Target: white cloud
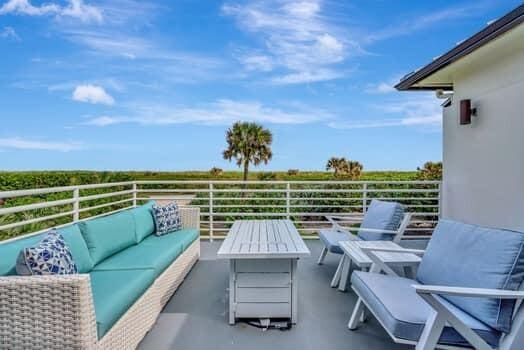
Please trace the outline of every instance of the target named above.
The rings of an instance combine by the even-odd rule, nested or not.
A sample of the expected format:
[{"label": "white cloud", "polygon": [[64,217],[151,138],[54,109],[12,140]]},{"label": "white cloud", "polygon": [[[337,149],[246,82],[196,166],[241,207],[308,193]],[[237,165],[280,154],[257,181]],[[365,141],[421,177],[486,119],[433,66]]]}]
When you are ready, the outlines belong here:
[{"label": "white cloud", "polygon": [[83,123],[87,125],[102,126],[106,126],[115,124],[119,124],[132,121],[127,118],[121,117],[115,117],[101,116],[99,117],[91,118],[85,123]]},{"label": "white cloud", "polygon": [[493,5],[493,2],[487,1],[478,1],[476,2],[472,2],[465,5],[454,6],[441,9],[437,11],[433,11],[429,14],[425,15],[417,15],[414,19],[394,24],[381,30],[369,34],[362,38],[362,42],[369,43],[389,39],[391,38],[410,34],[414,32],[428,28],[443,22],[448,21],[475,16],[480,12]]},{"label": "white cloud", "polygon": [[60,6],[52,3],[46,3],[39,6],[34,6],[27,0],[9,0],[0,7],[0,14],[6,14],[10,13],[17,14],[33,16],[40,16],[50,14],[57,14],[60,10]]},{"label": "white cloud", "polygon": [[303,1],[299,2],[294,2],[284,5],[284,10],[293,15],[297,17],[308,18],[312,17],[320,11],[320,6],[319,2],[315,1]]},{"label": "white cloud", "polygon": [[321,69],[314,71],[305,71],[294,73],[287,74],[282,76],[278,76],[271,79],[274,84],[289,84],[308,83],[324,81],[340,78],[344,75],[342,74],[344,73],[329,69]]},{"label": "white cloud", "polygon": [[56,151],[67,152],[77,150],[79,150],[83,148],[81,144],[74,142],[53,142],[34,140],[27,139],[16,137],[11,137],[9,138],[0,138],[0,149],[4,148],[26,150],[33,150]]},{"label": "white cloud", "polygon": [[7,26],[0,30],[0,38],[8,38],[13,39],[17,41],[18,41],[22,40],[20,38],[14,29],[14,28]]},{"label": "white cloud", "polygon": [[102,13],[100,9],[94,6],[85,4],[82,0],[70,0],[69,5],[61,9],[60,15],[79,19],[83,22],[95,22],[102,23],[103,19]]},{"label": "white cloud", "polygon": [[397,91],[394,87],[394,85],[388,82],[380,82],[382,83],[375,84],[371,84],[366,88],[365,92],[369,93],[384,94],[385,94]]},{"label": "white cloud", "polygon": [[96,104],[100,104],[113,105],[115,101],[113,97],[107,93],[103,87],[89,84],[85,85],[80,85],[75,88],[72,95],[72,99],[76,101],[85,102]]},{"label": "white cloud", "polygon": [[54,3],[44,3],[39,6],[32,5],[29,0],[9,0],[0,7],[0,15],[5,14],[12,14],[34,16],[54,15],[59,18],[64,17],[75,18],[87,23],[88,22],[96,22],[101,23],[103,19],[102,13],[100,9],[94,6],[86,4],[81,0],[69,0],[68,5],[64,6]]},{"label": "white cloud", "polygon": [[[241,28],[262,38],[264,45],[254,51],[264,51],[264,61],[272,64],[253,65],[251,61],[243,59],[240,60],[248,70],[258,69],[264,71],[283,69],[284,72],[272,77],[270,81],[280,84],[295,84],[336,79],[343,76],[344,72],[338,71],[336,65],[345,61],[352,49],[358,50],[357,45],[353,42],[347,39],[349,35],[338,26],[330,22],[322,12],[322,2],[318,0],[312,0],[296,2],[286,2],[272,0],[260,2],[250,1],[242,5],[226,4],[221,8],[224,14],[235,18]],[[258,57],[259,53],[252,55]]]},{"label": "white cloud", "polygon": [[266,55],[260,54],[248,54],[240,57],[239,56],[239,60],[244,66],[248,71],[260,71],[267,72],[273,70],[274,64],[272,58]]},{"label": "white cloud", "polygon": [[98,126],[105,126],[124,123],[134,123],[146,125],[160,125],[183,124],[187,123],[209,125],[228,125],[236,121],[252,121],[276,124],[300,124],[324,121],[333,117],[329,112],[296,104],[285,110],[281,108],[268,107],[259,102],[247,101],[236,101],[228,99],[220,99],[210,104],[202,107],[176,107],[156,105],[139,105],[129,106],[129,109],[135,111],[136,115],[128,117],[110,116],[103,116],[90,119],[83,124]]},{"label": "white cloud", "polygon": [[333,128],[340,129],[354,129],[375,128],[398,127],[416,127],[431,131],[440,131],[442,123],[442,115],[441,100],[436,99],[432,94],[426,94],[415,97],[394,101],[386,102],[376,108],[383,114],[390,115],[390,118],[383,118],[360,120],[340,120],[329,122],[328,125]]}]

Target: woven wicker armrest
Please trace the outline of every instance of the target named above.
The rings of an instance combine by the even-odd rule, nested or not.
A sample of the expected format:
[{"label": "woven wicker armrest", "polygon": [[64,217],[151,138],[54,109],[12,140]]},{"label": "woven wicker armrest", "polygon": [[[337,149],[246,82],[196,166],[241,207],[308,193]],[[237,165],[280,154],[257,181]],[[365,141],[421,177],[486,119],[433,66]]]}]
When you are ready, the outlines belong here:
[{"label": "woven wicker armrest", "polygon": [[0,277],[0,348],[18,349],[38,347],[60,349],[91,349],[95,347],[97,339],[96,323],[89,275],[78,275],[42,276],[14,276]]},{"label": "woven wicker armrest", "polygon": [[196,207],[180,207],[179,212],[181,217],[182,225],[183,228],[194,228],[199,229],[200,227],[200,208]]}]

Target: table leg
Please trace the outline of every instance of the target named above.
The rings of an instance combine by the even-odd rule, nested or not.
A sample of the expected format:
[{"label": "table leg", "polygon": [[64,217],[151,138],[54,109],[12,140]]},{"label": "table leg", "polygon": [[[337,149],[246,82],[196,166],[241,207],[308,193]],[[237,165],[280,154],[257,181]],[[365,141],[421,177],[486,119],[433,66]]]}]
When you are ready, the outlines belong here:
[{"label": "table leg", "polygon": [[229,286],[229,324],[234,326],[235,322],[235,314],[234,310],[235,296],[235,273],[236,275],[235,266],[235,262],[232,258],[230,261]]},{"label": "table leg", "polygon": [[[367,317],[369,315],[367,315],[369,311],[368,312],[367,307],[364,306],[360,315],[360,322],[364,323],[365,321],[366,323]],[[369,270],[370,269],[366,267],[362,267],[362,269],[360,269],[364,272],[368,272]]]},{"label": "table leg", "polygon": [[344,263],[345,258],[347,258],[343,254],[339,262],[338,266],[334,275],[330,286],[333,288],[337,287],[337,286],[339,283],[343,265]]},{"label": "table leg", "polygon": [[298,285],[297,264],[298,263],[297,259],[292,259],[291,261],[292,267],[292,271],[291,275],[292,279],[292,309],[291,320],[292,324],[296,324],[298,319]]},{"label": "table leg", "polygon": [[344,261],[342,268],[340,279],[338,287],[339,291],[345,292],[347,288],[348,279],[350,274],[351,262],[352,264],[351,260],[352,259],[347,256],[345,256]]}]

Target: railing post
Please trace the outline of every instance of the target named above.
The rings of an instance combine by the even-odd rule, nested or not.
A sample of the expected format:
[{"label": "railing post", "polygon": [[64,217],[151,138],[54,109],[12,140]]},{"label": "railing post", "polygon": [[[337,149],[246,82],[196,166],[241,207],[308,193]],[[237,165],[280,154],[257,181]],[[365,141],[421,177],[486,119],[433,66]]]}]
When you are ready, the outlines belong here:
[{"label": "railing post", "polygon": [[286,185],[286,217],[289,221],[290,217],[290,188],[291,190],[290,182],[287,182]]},{"label": "railing post", "polygon": [[209,233],[210,241],[213,242],[213,234],[214,236],[213,227],[213,183],[210,182],[209,185]]},{"label": "railing post", "polygon": [[136,207],[137,205],[137,184],[134,180],[132,184],[132,189],[133,193],[132,194],[132,203],[133,207]]},{"label": "railing post", "polygon": [[73,191],[73,200],[74,198],[73,207],[73,222],[78,222],[79,220],[79,214],[80,214],[79,210],[80,204],[79,200],[80,196],[80,192],[79,188],[75,188]]},{"label": "railing post", "polygon": [[437,218],[440,219],[442,214],[442,181],[440,181],[437,186],[438,190],[438,214]]},{"label": "railing post", "polygon": [[365,214],[367,210],[367,183],[364,183],[362,189],[363,193],[362,194],[362,210],[363,214]]}]

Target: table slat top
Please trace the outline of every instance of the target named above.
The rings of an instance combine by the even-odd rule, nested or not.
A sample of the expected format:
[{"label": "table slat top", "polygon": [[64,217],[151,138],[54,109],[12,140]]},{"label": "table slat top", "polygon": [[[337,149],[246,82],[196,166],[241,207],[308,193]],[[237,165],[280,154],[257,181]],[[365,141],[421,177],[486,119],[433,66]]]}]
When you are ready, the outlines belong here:
[{"label": "table slat top", "polygon": [[310,252],[296,228],[290,220],[237,220],[233,224],[222,245],[217,253],[218,258],[229,259],[240,259],[244,258],[248,259],[259,258],[297,258],[310,256]]}]

